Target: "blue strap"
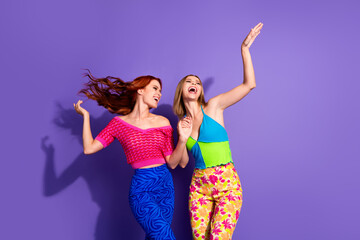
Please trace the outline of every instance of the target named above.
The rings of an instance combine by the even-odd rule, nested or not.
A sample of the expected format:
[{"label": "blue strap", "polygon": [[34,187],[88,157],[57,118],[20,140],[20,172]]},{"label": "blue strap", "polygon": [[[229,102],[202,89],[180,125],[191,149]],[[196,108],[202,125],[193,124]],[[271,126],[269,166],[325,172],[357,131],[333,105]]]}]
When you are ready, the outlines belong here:
[{"label": "blue strap", "polygon": [[203,114],[205,115],[202,105],[201,104],[201,109]]}]

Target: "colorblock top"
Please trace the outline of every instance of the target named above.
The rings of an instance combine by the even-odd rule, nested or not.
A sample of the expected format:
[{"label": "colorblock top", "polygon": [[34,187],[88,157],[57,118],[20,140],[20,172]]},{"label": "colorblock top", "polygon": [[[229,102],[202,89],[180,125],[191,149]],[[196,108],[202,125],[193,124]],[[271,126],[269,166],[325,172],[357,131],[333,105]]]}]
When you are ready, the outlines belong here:
[{"label": "colorblock top", "polygon": [[191,152],[195,159],[195,168],[203,169],[220,165],[224,165],[230,162],[233,163],[227,132],[226,132],[225,128],[213,119],[204,113],[202,106],[201,105],[201,109],[203,113],[203,119],[200,128],[199,133],[198,140],[193,139],[191,136],[188,139],[186,145],[187,149]]},{"label": "colorblock top", "polygon": [[154,164],[160,164],[165,163],[165,156],[171,155],[174,147],[173,138],[173,130],[171,126],[167,126],[155,128],[141,129],[130,124],[118,117],[114,117],[109,123],[98,135],[95,139],[101,142],[104,147],[105,148],[117,138],[123,147],[128,163],[135,169]]}]

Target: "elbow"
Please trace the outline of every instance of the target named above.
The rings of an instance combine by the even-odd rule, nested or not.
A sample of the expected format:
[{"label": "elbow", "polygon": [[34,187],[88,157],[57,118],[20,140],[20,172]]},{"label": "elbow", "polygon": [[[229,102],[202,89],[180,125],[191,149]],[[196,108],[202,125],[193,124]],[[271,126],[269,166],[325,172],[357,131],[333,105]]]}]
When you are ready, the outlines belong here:
[{"label": "elbow", "polygon": [[181,168],[185,168],[187,165],[188,164],[179,164]]},{"label": "elbow", "polygon": [[168,165],[171,169],[175,169],[177,166],[177,164],[168,164]]},{"label": "elbow", "polygon": [[173,161],[170,160],[172,159],[165,159],[167,166],[171,169],[175,169],[177,166],[179,164]]},{"label": "elbow", "polygon": [[87,149],[84,148],[83,154],[84,152],[85,155],[89,155],[93,153],[91,150]]},{"label": "elbow", "polygon": [[243,83],[244,90],[248,93],[256,87],[256,84],[254,83]]},{"label": "elbow", "polygon": [[181,161],[179,164],[181,168],[185,168],[187,165],[189,160],[187,157],[186,161]]}]

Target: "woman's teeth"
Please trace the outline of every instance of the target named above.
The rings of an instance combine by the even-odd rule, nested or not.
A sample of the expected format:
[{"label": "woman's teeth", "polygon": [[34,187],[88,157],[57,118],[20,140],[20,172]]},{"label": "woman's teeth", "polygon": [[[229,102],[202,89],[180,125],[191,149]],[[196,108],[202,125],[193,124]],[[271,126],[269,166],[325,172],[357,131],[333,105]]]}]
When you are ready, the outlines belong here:
[{"label": "woman's teeth", "polygon": [[188,91],[191,92],[196,93],[197,91],[198,90],[194,87],[190,87]]}]

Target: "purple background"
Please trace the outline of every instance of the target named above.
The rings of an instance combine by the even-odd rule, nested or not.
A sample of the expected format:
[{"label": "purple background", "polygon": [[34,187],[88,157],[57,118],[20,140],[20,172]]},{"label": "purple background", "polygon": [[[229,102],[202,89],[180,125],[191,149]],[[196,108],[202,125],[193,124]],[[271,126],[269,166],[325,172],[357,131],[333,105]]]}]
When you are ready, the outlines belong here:
[{"label": "purple background", "polygon": [[[360,89],[358,70],[359,66],[359,4],[354,1],[148,1],[54,1],[36,0],[31,1],[0,1],[0,16],[1,119],[0,214],[0,239],[50,239],[54,240],[73,239],[80,240],[143,239],[144,234],[130,212],[127,196],[133,170],[126,164],[120,144],[116,142],[107,149],[91,156],[84,156],[81,151],[81,119],[72,109],[72,103],[81,97],[76,94],[86,80],[81,77],[83,67],[91,69],[96,76],[116,75],[127,81],[144,74],[152,74],[163,79],[163,96],[156,112],[168,116],[173,124],[177,123],[170,110],[176,85],[185,74],[194,73],[201,77],[205,85],[207,99],[232,88],[242,81],[241,43],[248,31],[261,20],[265,26],[251,49],[257,80],[257,88],[242,101],[225,111],[225,123],[229,134],[234,160],[244,188],[244,203],[233,239],[302,239],[360,239],[359,216],[360,122],[358,93]],[[178,239],[191,239],[187,210],[187,190],[193,167],[192,161],[187,168],[172,170],[176,192],[176,206],[172,226]],[[88,101],[83,104],[90,111],[94,136],[104,127],[112,116],[93,102]]]}]

